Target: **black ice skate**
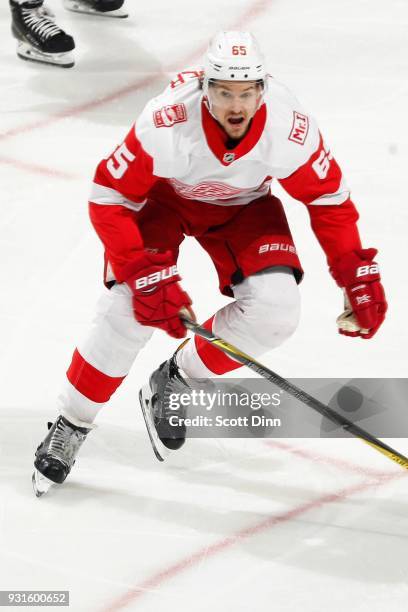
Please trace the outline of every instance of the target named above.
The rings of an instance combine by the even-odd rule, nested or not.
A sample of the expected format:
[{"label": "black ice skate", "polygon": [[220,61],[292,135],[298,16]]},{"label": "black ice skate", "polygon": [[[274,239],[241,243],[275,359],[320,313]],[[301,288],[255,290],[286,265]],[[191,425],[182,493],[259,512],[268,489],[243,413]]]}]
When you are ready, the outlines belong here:
[{"label": "black ice skate", "polygon": [[150,376],[149,383],[142,388],[139,393],[139,399],[151,443],[156,456],[159,461],[163,461],[168,454],[168,450],[177,450],[184,444],[186,433],[186,428],[184,424],[184,419],[186,415],[186,409],[178,403],[176,407],[169,407],[169,395],[175,393],[186,393],[191,389],[182,377],[174,356],[159,366],[157,370]]},{"label": "black ice skate", "polygon": [[43,0],[30,0],[19,5],[15,0],[10,0],[10,4],[12,16],[12,33],[17,41],[17,54],[21,59],[68,68],[74,66],[74,62],[71,52],[75,47],[73,38],[56,25],[50,13],[43,8]]},{"label": "black ice skate", "polygon": [[75,462],[76,456],[81,446],[92,427],[80,427],[71,423],[66,417],[59,416],[54,424],[48,423],[49,431],[47,435],[36,451],[34,464],[35,470],[32,477],[32,481],[35,494],[39,497],[48,491],[51,485],[56,484],[60,484],[64,482]]},{"label": "black ice skate", "polygon": [[122,8],[125,0],[63,0],[64,6],[67,10],[86,14],[106,17],[123,18],[129,17],[127,11]]}]

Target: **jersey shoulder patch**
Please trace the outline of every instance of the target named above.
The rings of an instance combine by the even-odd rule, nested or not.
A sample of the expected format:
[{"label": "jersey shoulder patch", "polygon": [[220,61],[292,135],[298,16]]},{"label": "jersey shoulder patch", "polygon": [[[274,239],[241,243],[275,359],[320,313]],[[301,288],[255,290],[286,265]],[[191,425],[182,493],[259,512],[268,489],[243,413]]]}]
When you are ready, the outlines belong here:
[{"label": "jersey shoulder patch", "polygon": [[294,110],[293,113],[293,121],[292,128],[288,137],[289,140],[296,143],[300,145],[304,145],[308,134],[309,128],[309,117],[301,112]]},{"label": "jersey shoulder patch", "polygon": [[187,143],[197,128],[200,109],[201,91],[198,78],[192,78],[186,83],[174,88],[170,84],[161,94],[149,100],[136,123],[136,134],[146,152],[153,158],[155,175],[165,178],[173,176],[176,167],[183,166],[188,163]]},{"label": "jersey shoulder patch", "polygon": [[163,106],[157,110],[153,110],[153,121],[156,128],[171,127],[177,123],[187,122],[187,111],[186,107],[184,103],[177,103],[175,104],[168,104]]},{"label": "jersey shoulder patch", "polygon": [[196,100],[197,92],[200,91],[200,77],[202,73],[199,69],[192,69],[183,71],[174,77],[162,94],[156,97],[153,101],[153,122],[156,128],[171,127],[176,124],[188,121],[191,111],[186,107],[191,106],[191,102]]},{"label": "jersey shoulder patch", "polygon": [[286,86],[272,78],[269,77],[265,99],[268,114],[267,127],[270,139],[274,166],[277,170],[277,179],[287,176],[308,160],[311,155],[318,147],[320,137],[318,127],[314,119],[303,107],[297,98]]}]

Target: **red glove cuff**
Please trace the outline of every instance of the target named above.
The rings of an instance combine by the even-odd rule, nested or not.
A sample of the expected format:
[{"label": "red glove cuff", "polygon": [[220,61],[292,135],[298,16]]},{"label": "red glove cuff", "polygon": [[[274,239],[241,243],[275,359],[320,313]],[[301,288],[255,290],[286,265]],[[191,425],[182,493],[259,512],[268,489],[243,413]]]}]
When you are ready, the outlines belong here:
[{"label": "red glove cuff", "polygon": [[358,249],[345,254],[338,258],[331,266],[330,271],[337,284],[342,288],[354,285],[363,282],[368,282],[380,280],[379,266],[372,260],[378,253],[377,249],[371,248],[367,249]]}]

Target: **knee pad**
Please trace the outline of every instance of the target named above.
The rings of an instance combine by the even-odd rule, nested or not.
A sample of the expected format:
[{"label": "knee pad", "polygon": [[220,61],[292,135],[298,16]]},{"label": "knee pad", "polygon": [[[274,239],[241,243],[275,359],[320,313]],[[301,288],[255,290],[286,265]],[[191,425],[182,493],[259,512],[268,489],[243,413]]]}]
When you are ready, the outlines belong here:
[{"label": "knee pad", "polygon": [[214,323],[214,331],[222,336],[222,328],[228,327],[236,338],[237,345],[255,356],[266,352],[270,349],[278,346],[291,336],[297,327],[300,314],[300,296],[296,281],[290,269],[272,269],[249,277],[233,288],[236,302],[228,306],[217,314]]}]

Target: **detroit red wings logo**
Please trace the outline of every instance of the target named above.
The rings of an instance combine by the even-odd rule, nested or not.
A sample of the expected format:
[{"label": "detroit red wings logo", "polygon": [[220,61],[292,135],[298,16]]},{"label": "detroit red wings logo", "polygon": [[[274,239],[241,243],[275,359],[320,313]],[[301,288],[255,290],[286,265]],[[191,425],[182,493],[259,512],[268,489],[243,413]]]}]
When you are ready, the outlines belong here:
[{"label": "detroit red wings logo", "polygon": [[189,199],[206,201],[225,200],[248,193],[260,191],[269,188],[269,182],[265,183],[258,187],[254,188],[238,188],[219,182],[212,181],[212,182],[207,181],[199,183],[195,185],[189,185],[175,179],[169,179],[169,181],[178,195],[184,198]]},{"label": "detroit red wings logo", "polygon": [[153,112],[153,117],[154,123],[157,128],[164,127],[171,127],[175,124],[187,121],[187,113],[185,105],[182,103],[171,105],[165,106],[158,110]]}]

